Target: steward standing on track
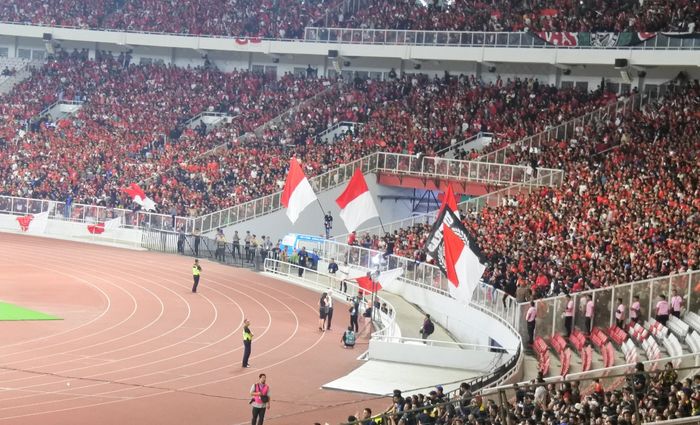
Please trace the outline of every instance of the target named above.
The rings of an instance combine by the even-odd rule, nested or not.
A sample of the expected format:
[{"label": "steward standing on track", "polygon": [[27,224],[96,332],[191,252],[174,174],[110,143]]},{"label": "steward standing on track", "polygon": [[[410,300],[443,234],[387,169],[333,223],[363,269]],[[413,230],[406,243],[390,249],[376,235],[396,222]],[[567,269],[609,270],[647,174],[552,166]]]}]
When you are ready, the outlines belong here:
[{"label": "steward standing on track", "polygon": [[192,292],[195,293],[197,292],[197,288],[199,283],[201,271],[202,269],[197,258],[195,261],[192,268],[193,279],[193,283]]},{"label": "steward standing on track", "polygon": [[243,338],[244,348],[244,353],[242,363],[242,367],[246,368],[250,367],[249,363],[248,363],[251,352],[253,335],[249,328],[251,322],[247,319],[245,319],[244,322]]},{"label": "steward standing on track", "polygon": [[266,411],[270,409],[270,389],[266,382],[266,374],[259,374],[259,382],[253,385],[250,390],[250,394],[251,398],[250,403],[252,407],[252,416],[251,425],[263,425],[264,418]]}]

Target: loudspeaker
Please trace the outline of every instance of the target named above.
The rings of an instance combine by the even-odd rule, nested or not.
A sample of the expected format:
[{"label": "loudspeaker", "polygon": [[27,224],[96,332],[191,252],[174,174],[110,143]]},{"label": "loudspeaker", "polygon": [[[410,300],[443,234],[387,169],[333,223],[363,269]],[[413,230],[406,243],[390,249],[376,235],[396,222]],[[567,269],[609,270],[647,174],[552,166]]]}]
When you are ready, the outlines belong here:
[{"label": "loudspeaker", "polygon": [[414,65],[414,69],[416,70],[420,70],[422,67],[423,66],[419,63],[418,63]]},{"label": "loudspeaker", "polygon": [[496,71],[496,67],[494,66],[489,66],[488,68],[488,72],[494,73]]},{"label": "loudspeaker", "polygon": [[273,58],[272,62],[275,63],[279,63],[280,59],[278,58]]},{"label": "loudspeaker", "polygon": [[52,34],[50,33],[43,33],[43,41],[51,41],[52,39]]},{"label": "loudspeaker", "polygon": [[351,62],[349,61],[344,61],[343,64],[344,67],[348,67],[351,66]]},{"label": "loudspeaker", "polygon": [[626,59],[615,59],[614,65],[615,69],[619,69],[626,68],[628,65],[628,60]]},{"label": "loudspeaker", "polygon": [[640,78],[642,78],[646,77],[647,74],[646,71],[642,70],[637,72],[637,76]]},{"label": "loudspeaker", "polygon": [[570,75],[571,73],[571,69],[563,69],[562,72],[563,75]]},{"label": "loudspeaker", "polygon": [[338,57],[338,50],[328,50],[328,58],[334,58]]}]

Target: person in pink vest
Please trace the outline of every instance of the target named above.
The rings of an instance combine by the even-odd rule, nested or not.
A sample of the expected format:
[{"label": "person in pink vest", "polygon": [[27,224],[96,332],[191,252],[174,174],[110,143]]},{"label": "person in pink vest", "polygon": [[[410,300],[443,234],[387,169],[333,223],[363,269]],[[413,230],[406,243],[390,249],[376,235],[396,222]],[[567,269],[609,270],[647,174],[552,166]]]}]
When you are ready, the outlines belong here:
[{"label": "person in pink vest", "polygon": [[259,376],[259,382],[253,385],[250,390],[250,394],[251,398],[250,403],[252,407],[252,416],[251,425],[263,425],[264,418],[266,411],[270,409],[270,391],[269,387],[266,383],[266,375],[262,372]]},{"label": "person in pink vest", "polygon": [[640,300],[638,295],[634,295],[633,302],[630,308],[630,324],[636,324],[639,320],[640,316],[641,306]]},{"label": "person in pink vest", "polygon": [[619,328],[623,328],[624,327],[626,308],[623,302],[622,298],[618,298],[618,305],[615,311],[616,324]]},{"label": "person in pink vest", "polygon": [[656,303],[656,320],[665,326],[668,320],[669,316],[669,304],[664,293],[659,295],[660,300]]},{"label": "person in pink vest", "polygon": [[671,300],[671,314],[676,317],[680,318],[682,306],[683,306],[683,298],[679,295],[678,294],[676,289],[673,289],[672,293],[673,293]]}]

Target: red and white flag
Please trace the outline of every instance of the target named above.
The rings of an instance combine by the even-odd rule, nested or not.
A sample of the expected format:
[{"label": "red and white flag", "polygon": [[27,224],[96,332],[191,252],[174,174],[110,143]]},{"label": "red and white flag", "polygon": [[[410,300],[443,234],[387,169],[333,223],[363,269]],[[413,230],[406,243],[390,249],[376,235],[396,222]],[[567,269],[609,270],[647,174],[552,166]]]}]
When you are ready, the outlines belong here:
[{"label": "red and white flag", "polygon": [[355,279],[360,289],[367,293],[371,293],[376,292],[382,289],[381,283],[376,280],[372,280],[370,276],[363,276],[355,278]]},{"label": "red and white flag", "polygon": [[359,169],[356,169],[344,192],[335,200],[341,210],[339,214],[349,232],[353,232],[364,222],[379,215],[363,175]]},{"label": "red and white flag", "polygon": [[469,237],[466,229],[449,207],[445,207],[438,217],[431,233],[428,238],[427,252],[434,259],[449,281],[449,291],[454,298],[461,301],[470,301],[474,291],[478,286],[485,267],[470,245]]},{"label": "red and white flag", "polygon": [[442,202],[438,214],[438,216],[447,205],[457,216],[458,214],[458,210],[457,205],[456,198],[452,189],[452,185],[448,184],[447,189],[442,196]]},{"label": "red and white flag", "polygon": [[289,171],[282,194],[281,203],[286,209],[286,214],[292,223],[296,222],[300,214],[310,203],[314,202],[317,198],[298,161],[294,157],[290,161]]},{"label": "red and white flag", "polygon": [[155,211],[155,202],[150,198],[146,196],[144,191],[135,183],[132,183],[129,187],[122,189],[125,192],[131,197],[134,202],[140,205],[146,211]]},{"label": "red and white flag", "polygon": [[107,231],[107,232],[115,230],[119,228],[121,223],[121,218],[117,217],[117,218],[112,219],[105,222],[99,222],[95,224],[88,224],[87,227],[88,232],[92,234],[101,234]]}]

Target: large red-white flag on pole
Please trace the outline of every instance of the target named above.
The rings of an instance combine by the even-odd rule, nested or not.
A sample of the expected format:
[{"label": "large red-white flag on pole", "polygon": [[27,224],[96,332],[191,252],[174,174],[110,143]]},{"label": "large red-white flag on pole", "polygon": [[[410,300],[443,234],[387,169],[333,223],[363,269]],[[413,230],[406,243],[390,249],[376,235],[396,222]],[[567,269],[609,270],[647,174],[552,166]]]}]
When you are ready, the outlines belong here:
[{"label": "large red-white flag on pole", "polygon": [[363,175],[359,169],[355,169],[354,173],[344,192],[335,200],[341,210],[339,214],[349,232],[355,231],[361,224],[370,219],[379,215]]},{"label": "large red-white flag on pole", "polygon": [[474,250],[475,244],[470,242],[468,232],[454,213],[449,207],[445,207],[439,215],[431,233],[428,237],[427,253],[436,260],[436,265],[443,271],[449,282],[449,291],[454,298],[461,301],[470,301],[474,291],[478,286],[485,267],[480,261],[479,257]]},{"label": "large red-white flag on pole", "polygon": [[283,191],[281,200],[282,204],[286,209],[286,214],[292,223],[296,222],[301,212],[311,203],[317,199],[315,194],[298,161],[294,157],[290,161],[290,165],[285,185]]}]

